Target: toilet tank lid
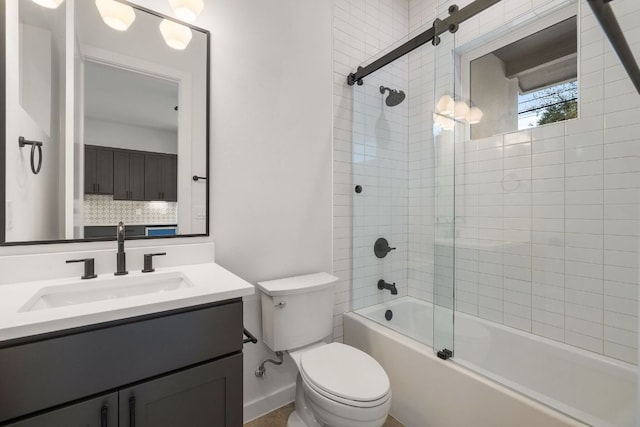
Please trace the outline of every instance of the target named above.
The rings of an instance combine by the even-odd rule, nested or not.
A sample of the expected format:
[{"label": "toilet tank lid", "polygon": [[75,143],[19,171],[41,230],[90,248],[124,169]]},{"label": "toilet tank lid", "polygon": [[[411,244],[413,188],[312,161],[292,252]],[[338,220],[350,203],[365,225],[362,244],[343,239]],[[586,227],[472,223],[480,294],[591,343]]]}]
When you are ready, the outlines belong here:
[{"label": "toilet tank lid", "polygon": [[271,296],[276,296],[289,295],[320,290],[333,286],[333,283],[339,278],[325,272],[316,273],[267,281],[258,282],[257,287],[263,292]]}]

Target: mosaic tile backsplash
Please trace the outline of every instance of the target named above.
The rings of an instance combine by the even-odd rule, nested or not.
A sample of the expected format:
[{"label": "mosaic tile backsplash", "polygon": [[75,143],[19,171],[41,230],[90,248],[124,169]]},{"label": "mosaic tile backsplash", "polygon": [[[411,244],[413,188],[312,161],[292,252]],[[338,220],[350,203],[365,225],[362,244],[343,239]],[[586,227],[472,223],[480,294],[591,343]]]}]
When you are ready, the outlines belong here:
[{"label": "mosaic tile backsplash", "polygon": [[109,195],[85,195],[84,204],[84,226],[97,226],[114,225],[121,221],[128,225],[177,224],[177,202],[122,201],[118,200],[113,200],[113,196]]}]

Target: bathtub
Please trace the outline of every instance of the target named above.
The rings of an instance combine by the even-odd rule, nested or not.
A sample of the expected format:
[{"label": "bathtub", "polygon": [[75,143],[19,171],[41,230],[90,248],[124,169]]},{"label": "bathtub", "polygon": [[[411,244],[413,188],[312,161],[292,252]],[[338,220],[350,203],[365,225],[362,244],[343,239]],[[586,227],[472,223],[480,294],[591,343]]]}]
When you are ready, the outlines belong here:
[{"label": "bathtub", "polygon": [[[439,360],[433,353],[432,305],[410,297],[404,297],[344,315],[344,342],[371,354],[378,359],[389,375],[392,384],[393,398],[391,413],[408,427],[517,426],[545,427],[560,426],[633,427],[638,425],[636,412],[637,392],[637,371],[635,366],[461,313],[455,314],[455,357],[447,361]],[[389,322],[385,318],[386,310],[392,310],[393,316]]]}]

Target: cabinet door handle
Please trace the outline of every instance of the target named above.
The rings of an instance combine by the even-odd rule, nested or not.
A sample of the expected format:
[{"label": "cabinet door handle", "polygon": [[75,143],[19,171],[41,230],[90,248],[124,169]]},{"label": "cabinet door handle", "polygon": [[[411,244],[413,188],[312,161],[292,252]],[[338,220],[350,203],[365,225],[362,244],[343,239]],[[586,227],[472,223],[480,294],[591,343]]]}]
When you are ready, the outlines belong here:
[{"label": "cabinet door handle", "polygon": [[130,421],[129,426],[131,427],[135,427],[135,408],[136,404],[135,397],[131,396],[129,400],[129,419]]},{"label": "cabinet door handle", "polygon": [[96,193],[96,184],[94,183],[92,184],[93,192]]},{"label": "cabinet door handle", "polygon": [[101,427],[108,427],[108,409],[107,405],[103,405],[101,408]]},{"label": "cabinet door handle", "polygon": [[99,194],[100,190],[100,185],[98,182],[97,187],[97,191]]}]

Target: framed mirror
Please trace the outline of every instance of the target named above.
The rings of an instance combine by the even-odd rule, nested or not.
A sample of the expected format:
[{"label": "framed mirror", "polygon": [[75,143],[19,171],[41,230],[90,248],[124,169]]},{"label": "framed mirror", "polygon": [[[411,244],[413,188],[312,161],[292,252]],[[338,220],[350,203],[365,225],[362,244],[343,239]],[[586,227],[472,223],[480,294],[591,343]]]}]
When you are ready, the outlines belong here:
[{"label": "framed mirror", "polygon": [[32,0],[0,0],[2,33],[4,50],[1,79],[4,85],[1,117],[4,137],[0,144],[0,244],[7,245],[114,240],[116,223],[125,222],[127,239],[208,235],[209,199],[209,32],[123,0],[57,0],[58,8],[47,8]]}]

